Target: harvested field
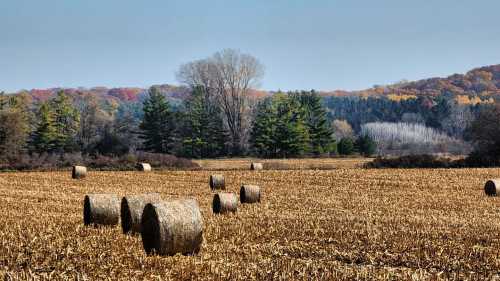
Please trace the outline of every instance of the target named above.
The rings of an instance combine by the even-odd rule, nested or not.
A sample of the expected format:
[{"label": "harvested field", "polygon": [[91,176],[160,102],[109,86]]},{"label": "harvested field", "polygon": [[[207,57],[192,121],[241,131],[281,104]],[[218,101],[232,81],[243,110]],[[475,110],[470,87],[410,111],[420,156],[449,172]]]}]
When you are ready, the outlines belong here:
[{"label": "harvested field", "polygon": [[319,158],[297,159],[267,159],[245,158],[232,158],[228,159],[212,159],[194,160],[192,161],[200,165],[203,170],[249,170],[252,162],[264,163],[264,169],[291,170],[299,170],[312,169],[323,170],[336,169],[359,168],[369,161],[373,160],[373,158]]},{"label": "harvested field", "polygon": [[[211,171],[139,172],[89,172],[85,180],[75,181],[65,172],[3,173],[0,177],[0,278],[53,280],[62,279],[97,280],[189,280],[193,279],[214,280],[309,280],[313,279],[334,280],[387,280],[493,279],[500,271],[500,198],[485,196],[483,188],[487,179],[500,177],[500,169],[398,170],[335,169],[331,170],[258,171],[225,171],[226,191],[238,194],[242,183],[260,185],[262,193],[261,203],[239,205],[237,213],[220,216],[212,213],[212,195],[207,180]],[[204,220],[204,239],[201,251],[197,256],[158,257],[145,255],[140,237],[123,235],[120,226],[95,228],[83,226],[83,197],[90,193],[115,193],[119,195],[159,192],[164,199],[192,197],[198,200]]]}]

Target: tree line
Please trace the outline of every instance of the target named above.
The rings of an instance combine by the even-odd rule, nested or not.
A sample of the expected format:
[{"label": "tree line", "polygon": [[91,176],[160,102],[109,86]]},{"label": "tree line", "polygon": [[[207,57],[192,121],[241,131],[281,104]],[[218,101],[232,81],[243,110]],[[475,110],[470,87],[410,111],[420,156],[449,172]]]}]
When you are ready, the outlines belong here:
[{"label": "tree line", "polygon": [[223,110],[215,104],[206,102],[207,97],[205,92],[198,86],[193,88],[190,97],[178,108],[172,107],[164,95],[155,87],[150,88],[147,96],[142,105],[142,113],[139,119],[119,110],[112,116],[103,111],[95,99],[89,96],[78,102],[61,90],[53,99],[31,106],[28,97],[22,95],[0,96],[0,154],[3,161],[15,161],[22,155],[80,153],[90,155],[106,155],[112,157],[119,157],[136,150],[165,154],[170,154],[190,158],[210,158],[228,156],[252,155],[269,158],[329,155],[354,153],[357,146],[362,153],[374,153],[374,142],[360,137],[357,141],[346,136],[337,142],[321,98],[315,91],[279,93],[257,102],[247,117],[251,119],[247,141],[238,140],[235,144],[231,131],[225,120]]}]

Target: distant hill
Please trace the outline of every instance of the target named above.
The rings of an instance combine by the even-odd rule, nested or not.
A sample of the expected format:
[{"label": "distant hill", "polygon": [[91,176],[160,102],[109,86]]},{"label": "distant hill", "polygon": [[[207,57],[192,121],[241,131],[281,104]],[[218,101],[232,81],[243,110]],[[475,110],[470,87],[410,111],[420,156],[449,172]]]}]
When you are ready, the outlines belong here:
[{"label": "distant hill", "polygon": [[[395,84],[375,86],[369,89],[358,91],[319,91],[320,95],[327,97],[332,96],[342,97],[349,96],[370,97],[385,96],[391,99],[396,100],[415,98],[419,96],[436,97],[442,95],[454,95],[459,102],[464,103],[472,103],[500,101],[500,65],[493,65],[474,69],[464,74],[455,74],[445,78],[432,78],[412,82],[404,81]],[[118,103],[129,103],[141,101],[146,93],[148,89],[138,88],[115,88],[95,87],[93,88],[66,88],[34,89],[26,91],[19,91],[26,93],[32,97],[33,101],[43,101],[49,99],[59,90],[63,90],[72,95],[94,95],[99,98],[109,102]],[[166,84],[164,85],[156,85],[173,105],[178,105],[189,96],[189,89],[183,86],[170,85]],[[262,90],[254,90],[251,95],[257,99],[265,97],[274,93]]]},{"label": "distant hill", "polygon": [[404,81],[391,85],[383,86],[375,86],[372,88],[360,91],[343,91],[321,92],[322,96],[358,96],[365,97],[386,96],[392,99],[402,99],[415,98],[419,96],[436,97],[442,95],[454,95],[458,101],[464,103],[468,102],[473,103],[480,100],[487,101],[500,101],[500,65],[493,65],[474,69],[464,74],[455,74],[445,78],[431,78],[412,82]]}]

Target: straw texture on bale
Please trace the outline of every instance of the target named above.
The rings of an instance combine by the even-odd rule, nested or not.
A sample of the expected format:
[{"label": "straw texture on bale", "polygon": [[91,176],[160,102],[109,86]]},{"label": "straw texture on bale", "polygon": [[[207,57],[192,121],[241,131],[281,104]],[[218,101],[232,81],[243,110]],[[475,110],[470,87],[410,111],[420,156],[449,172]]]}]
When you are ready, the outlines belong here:
[{"label": "straw texture on bale", "polygon": [[203,219],[197,201],[193,199],[188,199],[184,200],[178,200],[146,205],[141,219],[142,229],[141,235],[144,249],[147,254],[172,255],[179,253],[187,255],[190,254],[195,254],[200,251],[203,240]]},{"label": "straw texture on bale", "polygon": [[235,212],[237,211],[238,203],[238,199],[236,195],[237,194],[229,193],[218,193],[214,195],[212,206],[213,212],[217,214],[221,214],[229,212]]},{"label": "straw texture on bale", "polygon": [[72,173],[72,178],[75,179],[81,179],[86,177],[87,172],[87,168],[83,166],[73,166]]},{"label": "straw texture on bale", "polygon": [[146,205],[150,203],[157,203],[161,202],[161,197],[159,193],[149,193],[145,194],[133,195],[123,197],[121,203],[121,207],[120,211],[121,217],[121,225],[124,234],[131,232],[130,233],[136,234],[141,232],[141,219],[143,210]]},{"label": "straw texture on bale", "polygon": [[491,196],[497,196],[500,192],[500,179],[491,179],[493,180],[488,180],[485,185],[484,188],[486,195]]},{"label": "straw texture on bale", "polygon": [[255,203],[260,202],[260,198],[261,196],[260,191],[260,187],[255,185],[242,185],[240,189],[240,199],[241,203]]},{"label": "straw texture on bale", "polygon": [[261,163],[257,163],[253,162],[255,163],[251,163],[251,170],[263,170],[263,164]]},{"label": "straw texture on bale", "polygon": [[211,175],[210,178],[209,182],[211,190],[212,189],[225,189],[225,180],[223,175],[218,174],[216,175]]},{"label": "straw texture on bale", "polygon": [[120,202],[119,197],[115,194],[90,194],[85,196],[84,203],[84,224],[87,225],[114,225],[118,224],[120,216]]},{"label": "straw texture on bale", "polygon": [[136,166],[137,170],[141,171],[148,172],[152,171],[151,165],[148,163],[138,163]]}]

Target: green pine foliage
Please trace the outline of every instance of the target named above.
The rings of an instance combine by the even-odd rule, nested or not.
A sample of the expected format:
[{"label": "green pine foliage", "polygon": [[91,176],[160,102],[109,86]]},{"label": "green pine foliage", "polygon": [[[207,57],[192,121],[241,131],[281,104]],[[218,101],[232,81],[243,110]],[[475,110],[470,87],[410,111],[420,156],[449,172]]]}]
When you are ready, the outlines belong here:
[{"label": "green pine foliage", "polygon": [[362,135],[357,138],[357,139],[355,143],[356,150],[361,154],[366,157],[369,157],[375,154],[377,147],[375,142],[370,136],[366,135]]},{"label": "green pine foliage", "polygon": [[332,135],[332,130],[328,121],[326,111],[321,102],[321,98],[313,91],[309,92],[291,93],[286,94],[278,93],[258,104],[251,134],[250,140],[254,153],[260,156],[267,157],[282,157],[301,156],[310,153],[317,155],[328,153],[334,153],[336,150],[336,145]]},{"label": "green pine foliage", "polygon": [[225,145],[228,139],[228,135],[224,128],[222,116],[218,107],[214,105],[206,91],[201,87],[196,87],[192,92],[190,98],[184,103],[185,111],[183,115],[184,125],[182,129],[182,154],[187,157],[194,158],[211,158],[220,156],[225,153]]},{"label": "green pine foliage", "polygon": [[253,146],[254,153],[260,156],[265,157],[271,157],[276,156],[277,150],[277,143],[275,139],[276,135],[277,119],[276,109],[272,99],[268,98],[261,102],[257,105],[255,119],[253,124],[253,128],[250,135],[250,142]]},{"label": "green pine foliage", "polygon": [[31,150],[39,153],[46,152],[54,152],[57,146],[56,145],[57,132],[56,130],[54,117],[48,102],[43,102],[40,106],[38,110],[37,115],[38,122],[34,131],[32,135],[31,142]]},{"label": "green pine foliage", "polygon": [[308,129],[310,140],[310,150],[314,155],[318,155],[332,152],[335,150],[334,139],[332,138],[333,132],[327,117],[327,113],[323,104],[322,103],[322,99],[313,89],[309,92],[303,91],[299,93],[294,93],[293,95],[300,103],[304,111],[306,124]]},{"label": "green pine foliage", "polygon": [[60,91],[54,99],[49,102],[51,112],[53,120],[53,124],[55,131],[55,135],[54,144],[57,150],[66,152],[75,151],[79,149],[76,139],[80,123],[80,115],[77,109],[73,105],[71,100],[68,95],[65,94],[64,91]]},{"label": "green pine foliage", "polygon": [[355,148],[353,140],[349,138],[342,138],[339,142],[337,147],[339,155],[351,155],[355,153]]},{"label": "green pine foliage", "polygon": [[144,113],[142,121],[139,126],[140,131],[140,138],[144,140],[143,145],[144,150],[159,153],[171,153],[175,140],[175,121],[173,118],[173,114],[171,110],[170,105],[165,96],[161,94],[157,88],[153,87],[149,91],[149,95],[143,104],[143,111]]},{"label": "green pine foliage", "polygon": [[270,98],[266,99],[258,105],[255,119],[250,139],[254,152],[260,156],[269,157],[287,157],[303,155],[309,151],[309,134],[306,123],[304,119],[304,112],[298,101],[283,93],[279,93]]}]

